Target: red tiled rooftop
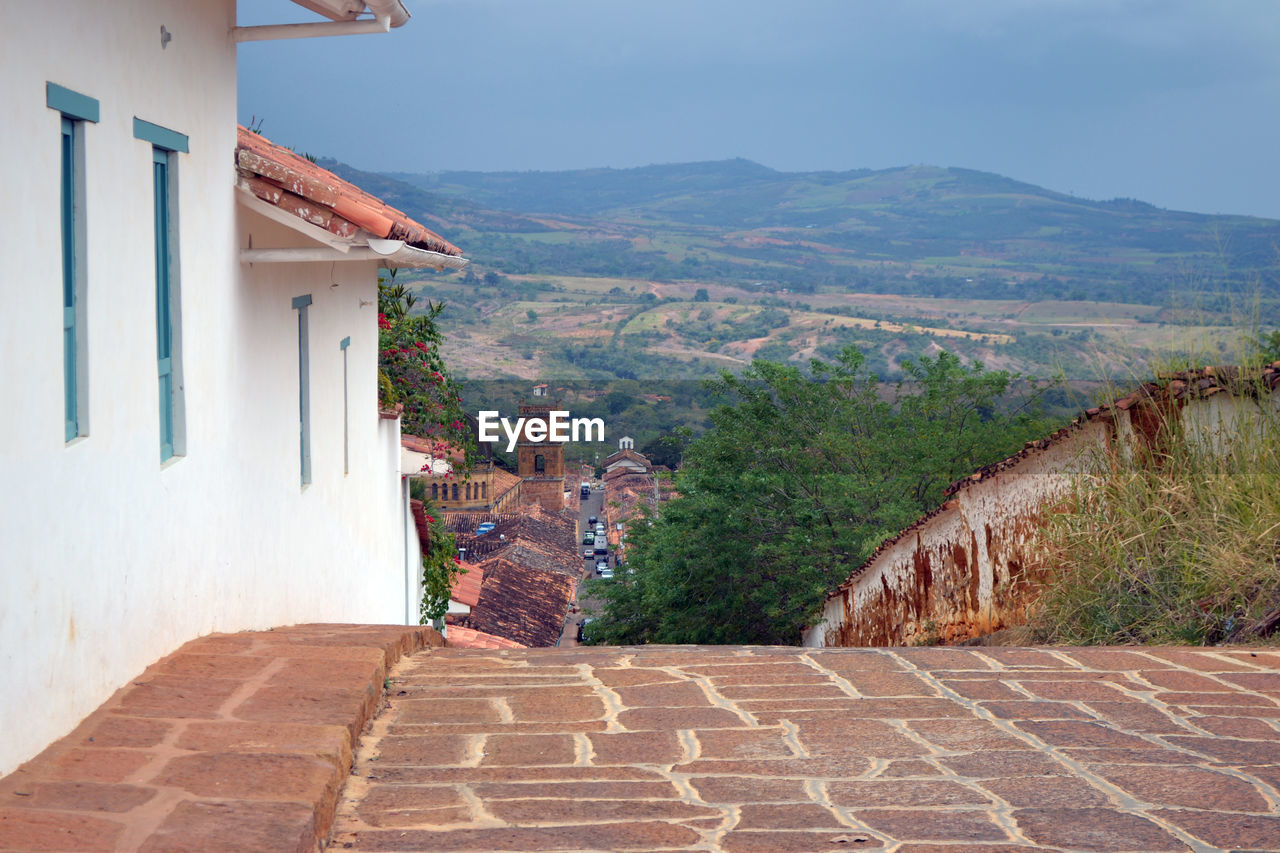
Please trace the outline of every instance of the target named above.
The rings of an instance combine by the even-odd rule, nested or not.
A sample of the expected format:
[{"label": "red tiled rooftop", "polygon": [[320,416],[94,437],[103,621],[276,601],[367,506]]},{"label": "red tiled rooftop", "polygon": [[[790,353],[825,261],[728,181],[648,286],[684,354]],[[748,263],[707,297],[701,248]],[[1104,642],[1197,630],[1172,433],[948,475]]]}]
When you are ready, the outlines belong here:
[{"label": "red tiled rooftop", "polygon": [[452,256],[461,256],[461,250],[403,213],[318,165],[242,126],[238,126],[238,137],[235,157],[242,185],[260,199],[340,237],[355,237],[362,230],[375,238],[401,241],[413,247]]},{"label": "red tiled rooftop", "polygon": [[527,647],[518,642],[463,626],[454,624],[448,627],[446,646],[454,648],[483,649],[522,649]]},{"label": "red tiled rooftop", "polygon": [[473,563],[463,562],[462,566],[465,572],[455,576],[451,585],[450,599],[473,608],[478,603],[484,575],[482,567]]}]

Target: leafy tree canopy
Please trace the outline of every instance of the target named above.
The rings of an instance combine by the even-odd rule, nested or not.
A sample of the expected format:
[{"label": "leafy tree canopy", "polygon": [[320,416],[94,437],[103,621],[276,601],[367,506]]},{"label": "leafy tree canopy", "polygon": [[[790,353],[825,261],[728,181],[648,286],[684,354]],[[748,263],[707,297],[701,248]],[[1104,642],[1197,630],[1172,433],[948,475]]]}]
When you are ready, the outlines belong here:
[{"label": "leafy tree canopy", "polygon": [[908,375],[891,400],[866,368],[862,353],[851,345],[830,363],[814,359],[807,375],[795,366],[757,360],[738,378],[725,372],[713,385],[725,402],[711,413],[712,428],[688,447],[675,485],[679,496],[664,504],[658,516],[628,526],[628,572],[600,585],[605,602],[603,618],[592,626],[598,641],[617,643],[674,643],[793,644],[820,610],[828,590],[842,582],[882,541],[940,503],[946,486],[984,464],[1006,456],[1048,429],[1031,411],[1035,390],[1015,400],[1013,374],[965,365],[948,352],[907,364]]}]

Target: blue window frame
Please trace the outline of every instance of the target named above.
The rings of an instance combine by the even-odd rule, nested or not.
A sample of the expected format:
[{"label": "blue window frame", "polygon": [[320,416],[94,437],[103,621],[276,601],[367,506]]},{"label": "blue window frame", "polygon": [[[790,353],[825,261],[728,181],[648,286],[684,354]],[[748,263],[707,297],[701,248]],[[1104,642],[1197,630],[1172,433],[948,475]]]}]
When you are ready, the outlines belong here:
[{"label": "blue window frame", "polygon": [[309,372],[309,319],[308,310],[313,301],[310,294],[296,297],[292,301],[292,307],[298,311],[299,357],[299,394],[301,482],[304,486],[312,482],[311,459]]},{"label": "blue window frame", "polygon": [[156,281],[156,319],[159,398],[161,459],[166,460],[175,455],[175,426],[173,320],[173,286],[170,247],[169,153],[153,147],[154,234]]},{"label": "blue window frame", "polygon": [[342,339],[339,344],[343,359],[343,440],[344,462],[344,475],[349,474],[349,420],[348,365],[348,349],[350,345],[350,335]]},{"label": "blue window frame", "polygon": [[180,298],[177,229],[176,182],[176,153],[189,151],[187,136],[134,117],[134,137],[152,143],[152,174],[154,223],[154,245],[160,456],[162,462],[185,453],[184,407],[182,394]]},{"label": "blue window frame", "polygon": [[87,284],[84,259],[86,228],[84,209],[84,124],[99,121],[99,104],[97,100],[53,83],[46,83],[46,104],[61,113],[60,170],[60,212],[62,280],[64,394],[65,441],[88,434],[87,324],[83,315]]}]

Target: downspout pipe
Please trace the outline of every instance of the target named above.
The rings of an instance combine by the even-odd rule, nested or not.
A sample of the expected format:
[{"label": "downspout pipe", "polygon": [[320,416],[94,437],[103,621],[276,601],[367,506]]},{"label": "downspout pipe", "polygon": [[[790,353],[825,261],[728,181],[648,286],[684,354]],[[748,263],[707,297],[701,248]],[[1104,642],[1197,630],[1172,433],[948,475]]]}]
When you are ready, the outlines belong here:
[{"label": "downspout pipe", "polygon": [[388,18],[391,29],[403,26],[411,18],[409,13],[401,0],[366,0],[366,4],[369,10],[375,17],[380,19],[384,17]]}]

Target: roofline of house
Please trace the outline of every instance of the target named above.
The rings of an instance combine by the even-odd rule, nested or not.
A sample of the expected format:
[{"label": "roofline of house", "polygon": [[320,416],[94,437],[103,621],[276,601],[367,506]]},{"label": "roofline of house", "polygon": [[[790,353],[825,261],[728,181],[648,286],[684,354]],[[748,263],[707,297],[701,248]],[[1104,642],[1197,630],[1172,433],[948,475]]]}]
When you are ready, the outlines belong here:
[{"label": "roofline of house", "polygon": [[[387,32],[408,22],[410,14],[400,0],[312,0],[292,0],[297,4],[329,19],[329,21],[240,27],[232,27],[232,38],[237,43],[255,41],[365,34]],[[367,8],[373,18],[360,18]]]},{"label": "roofline of house", "polygon": [[249,246],[240,250],[240,262],[245,263],[289,263],[310,262],[377,261],[384,267],[391,269],[401,268],[462,269],[470,263],[468,259],[414,247],[403,241],[375,238],[362,229],[352,238],[343,238],[262,200],[249,190],[242,179],[238,184],[237,201],[243,206],[317,242],[318,246],[278,248]]}]

